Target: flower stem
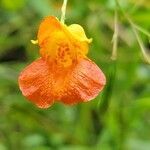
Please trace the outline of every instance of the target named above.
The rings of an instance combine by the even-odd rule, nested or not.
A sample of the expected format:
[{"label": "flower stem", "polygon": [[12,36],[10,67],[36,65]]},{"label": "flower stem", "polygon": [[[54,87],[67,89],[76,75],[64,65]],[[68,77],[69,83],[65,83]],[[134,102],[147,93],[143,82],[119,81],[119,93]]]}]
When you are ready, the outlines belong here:
[{"label": "flower stem", "polygon": [[146,50],[142,40],[140,36],[139,35],[139,34],[136,30],[132,24],[131,24],[133,32],[134,32],[136,38],[139,45],[141,49],[141,51],[146,62],[150,64],[150,59],[147,53],[146,54]]},{"label": "flower stem", "polygon": [[138,34],[137,30],[143,33],[149,37],[149,33],[145,30],[144,30],[133,22],[131,19],[124,11],[121,7],[118,1],[119,0],[116,0],[116,3],[119,8],[124,16],[127,20],[131,26],[132,29],[138,43],[141,49],[141,51],[145,60],[149,65],[150,63],[150,59],[148,54],[146,50],[143,42],[140,36],[139,37],[139,32]]},{"label": "flower stem", "polygon": [[62,12],[61,17],[61,21],[64,25],[65,20],[65,16],[67,3],[67,0],[64,0],[63,3],[61,10]]},{"label": "flower stem", "polygon": [[146,35],[150,38],[150,33],[138,25],[134,23],[133,22],[134,27],[141,32]]},{"label": "flower stem", "polygon": [[112,56],[111,57],[112,60],[116,60],[117,56],[117,52],[118,40],[118,15],[117,6],[115,10],[114,24],[114,32],[112,40],[113,44]]}]

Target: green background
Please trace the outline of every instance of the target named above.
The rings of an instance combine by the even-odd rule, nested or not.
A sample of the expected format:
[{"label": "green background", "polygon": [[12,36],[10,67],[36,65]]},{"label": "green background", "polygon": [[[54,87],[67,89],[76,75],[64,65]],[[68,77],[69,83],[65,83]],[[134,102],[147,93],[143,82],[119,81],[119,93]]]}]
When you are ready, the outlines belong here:
[{"label": "green background", "polygon": [[[62,104],[56,103],[48,109],[39,109],[23,97],[17,83],[19,73],[26,66],[39,57],[38,51],[39,47],[30,43],[30,39],[36,39],[38,28],[41,21],[45,16],[52,15],[56,16],[60,18],[61,12],[62,0],[1,0],[0,3],[0,150],[150,150],[150,66],[144,62],[140,48],[130,25],[124,16],[119,11],[119,31],[118,55],[116,61],[111,60],[111,55],[113,46],[111,42],[114,30],[114,16],[115,2],[112,0],[68,0],[66,15],[66,24],[78,23],[83,26],[88,37],[92,37],[93,41],[90,47],[89,57],[98,64],[106,75],[107,79],[107,84],[103,90],[96,99],[87,103],[83,103],[73,106],[66,106]],[[130,15],[133,21],[148,31],[150,31],[150,0],[120,0],[120,4],[123,10]],[[149,39],[145,34],[139,33],[147,50],[150,51],[150,46]]]}]

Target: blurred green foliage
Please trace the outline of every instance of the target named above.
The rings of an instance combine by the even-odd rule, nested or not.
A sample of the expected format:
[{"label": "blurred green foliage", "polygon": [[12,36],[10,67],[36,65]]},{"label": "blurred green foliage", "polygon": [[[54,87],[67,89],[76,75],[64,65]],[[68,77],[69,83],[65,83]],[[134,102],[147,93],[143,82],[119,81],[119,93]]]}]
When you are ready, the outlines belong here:
[{"label": "blurred green foliage", "polygon": [[[114,0],[68,0],[66,19],[67,24],[77,23],[82,25],[85,29],[88,36],[94,38],[90,48],[89,57],[98,64],[107,76],[107,85],[102,93],[94,100],[90,102],[76,105],[77,106],[65,106],[62,104],[57,104],[46,110],[42,110],[37,108],[23,97],[18,87],[17,78],[20,71],[28,64],[35,60],[39,55],[38,53],[39,47],[31,44],[30,39],[36,39],[36,36],[39,24],[42,18],[49,15],[55,15],[60,19],[62,0],[1,0],[0,3],[0,150],[150,150],[150,66],[144,63],[138,44],[131,28],[127,20],[119,12],[119,32],[118,57],[116,62],[110,59],[112,51],[112,45],[111,40],[113,35],[114,29],[113,25],[115,4]],[[120,0],[120,5],[131,17],[133,21],[148,31],[150,31],[150,0]],[[140,34],[146,48],[150,51],[150,44],[147,36]]]}]

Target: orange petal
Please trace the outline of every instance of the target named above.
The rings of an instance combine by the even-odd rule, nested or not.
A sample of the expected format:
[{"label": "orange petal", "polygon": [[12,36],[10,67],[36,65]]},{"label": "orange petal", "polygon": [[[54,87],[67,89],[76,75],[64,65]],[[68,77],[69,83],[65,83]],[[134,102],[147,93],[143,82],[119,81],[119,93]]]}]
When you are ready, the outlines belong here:
[{"label": "orange petal", "polygon": [[66,104],[74,104],[80,102],[84,102],[89,101],[95,98],[103,88],[106,82],[106,80],[105,76],[98,66],[95,63],[88,59],[83,59],[78,62],[78,63],[73,69],[71,73],[72,74],[69,74],[65,89],[64,91],[65,91],[62,97],[61,98],[62,102],[63,102]]},{"label": "orange petal", "polygon": [[46,40],[48,39],[46,38],[50,38],[49,37],[52,33],[61,29],[61,25],[59,21],[58,21],[56,17],[52,16],[48,16],[50,17],[46,17],[42,22],[40,25],[38,33],[38,41],[40,45]]},{"label": "orange petal", "polygon": [[46,62],[41,59],[38,59],[24,69],[21,73],[19,77],[19,85],[22,92],[25,97],[26,97],[34,103],[39,107],[44,108],[46,108],[52,105],[54,101],[54,98],[50,89],[51,87],[51,85],[47,83],[51,83],[52,81],[52,77],[53,76],[49,75],[49,67],[46,63]]},{"label": "orange petal", "polygon": [[51,106],[53,104],[54,100],[61,101],[66,104],[74,104],[80,102],[85,102],[95,98],[98,94],[103,88],[105,84],[106,80],[104,75],[103,73],[95,63],[87,59],[81,59],[70,67],[68,68],[60,68],[57,66],[53,66],[47,63],[47,62],[40,58],[40,59],[36,60],[23,71],[22,72],[19,77],[19,85],[23,95],[36,104],[38,107],[43,108],[47,108]]}]

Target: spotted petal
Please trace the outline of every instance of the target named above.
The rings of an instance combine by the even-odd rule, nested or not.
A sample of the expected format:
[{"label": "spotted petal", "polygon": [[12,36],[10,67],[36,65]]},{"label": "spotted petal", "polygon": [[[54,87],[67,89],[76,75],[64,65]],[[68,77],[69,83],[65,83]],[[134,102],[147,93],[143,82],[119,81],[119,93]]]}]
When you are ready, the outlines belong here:
[{"label": "spotted petal", "polygon": [[62,70],[62,68],[57,68],[57,66],[51,66],[42,59],[40,58],[32,63],[32,64],[26,67],[19,77],[19,85],[22,92],[25,97],[26,97],[34,103],[39,107],[42,108],[46,108],[50,107],[53,103],[55,101],[62,101],[63,103],[71,105],[80,102],[85,102],[95,98],[98,94],[103,88],[105,84],[106,80],[104,75],[97,65],[91,61],[87,59],[82,59],[77,63],[70,67],[65,70]]},{"label": "spotted petal", "polygon": [[63,102],[66,104],[72,104],[80,102],[86,102],[91,100],[95,98],[103,88],[106,82],[106,80],[105,76],[98,66],[95,63],[88,59],[81,59],[76,65],[71,72],[71,73],[69,76],[67,81],[68,81],[65,86],[65,91],[62,97],[61,98],[62,102]]}]

